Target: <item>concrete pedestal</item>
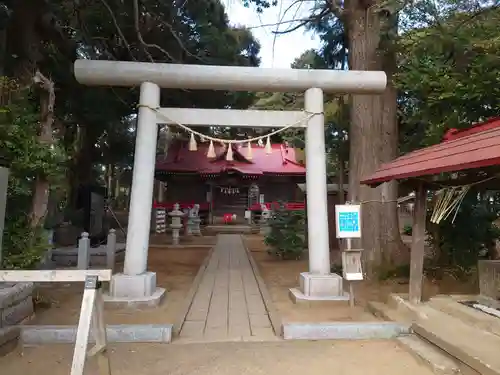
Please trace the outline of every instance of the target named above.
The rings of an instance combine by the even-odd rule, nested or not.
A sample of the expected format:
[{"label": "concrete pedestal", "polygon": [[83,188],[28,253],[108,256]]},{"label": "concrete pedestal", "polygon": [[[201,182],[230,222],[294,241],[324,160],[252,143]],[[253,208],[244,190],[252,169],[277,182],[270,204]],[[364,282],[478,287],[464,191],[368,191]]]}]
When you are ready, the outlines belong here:
[{"label": "concrete pedestal", "polygon": [[336,274],[318,275],[305,272],[300,274],[300,287],[290,289],[290,296],[295,303],[303,302],[324,301],[330,301],[335,302],[342,301],[349,301],[349,294],[343,291],[343,281],[342,277]]},{"label": "concrete pedestal", "polygon": [[165,295],[165,288],[156,288],[156,274],[153,272],[145,272],[138,275],[128,275],[120,273],[112,276],[109,293],[104,295],[105,302],[110,303],[119,307],[154,307],[159,305],[162,301]]}]

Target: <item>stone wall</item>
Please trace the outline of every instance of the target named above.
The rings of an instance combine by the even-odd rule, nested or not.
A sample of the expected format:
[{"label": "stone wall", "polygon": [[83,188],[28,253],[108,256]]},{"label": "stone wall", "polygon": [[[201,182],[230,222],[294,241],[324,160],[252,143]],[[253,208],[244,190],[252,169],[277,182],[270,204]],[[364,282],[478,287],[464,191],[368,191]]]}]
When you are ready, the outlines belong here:
[{"label": "stone wall", "polygon": [[[60,248],[51,250],[51,259],[55,267],[73,267],[77,265],[78,261],[78,248]],[[102,245],[96,248],[90,248],[90,266],[106,266],[106,245]],[[115,262],[120,262],[124,260],[125,250],[125,243],[117,243],[115,251]]]},{"label": "stone wall", "polygon": [[15,326],[21,323],[32,316],[34,310],[32,297],[33,287],[33,283],[10,284],[4,283],[0,285],[0,355],[4,354],[16,346],[19,335],[19,330]]}]

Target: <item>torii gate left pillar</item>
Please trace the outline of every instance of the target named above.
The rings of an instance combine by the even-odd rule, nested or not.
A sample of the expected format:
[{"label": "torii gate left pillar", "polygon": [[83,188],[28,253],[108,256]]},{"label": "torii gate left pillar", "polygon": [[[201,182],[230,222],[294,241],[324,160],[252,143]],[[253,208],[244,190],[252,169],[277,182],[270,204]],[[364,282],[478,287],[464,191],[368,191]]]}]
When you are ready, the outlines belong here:
[{"label": "torii gate left pillar", "polygon": [[[382,92],[387,84],[385,72],[321,70],[271,69],[255,68],[103,61],[77,60],[75,64],[75,76],[80,83],[104,86],[140,86],[140,104],[138,118],[124,273],[113,276],[110,291],[112,300],[130,305],[154,305],[160,302],[165,290],[156,287],[156,274],[147,270],[147,263],[151,216],[158,123],[169,123],[157,115],[157,110],[175,123],[190,125],[216,125],[234,127],[279,127],[298,122],[297,127],[306,127],[306,165],[309,271],[300,275],[300,289],[292,289],[296,299],[313,300],[345,299],[341,276],[330,273],[329,235],[328,231],[326,163],[323,104],[323,92],[362,94],[374,94]],[[160,87],[170,88],[239,91],[289,92],[305,92],[305,111],[254,111],[160,108]]]}]

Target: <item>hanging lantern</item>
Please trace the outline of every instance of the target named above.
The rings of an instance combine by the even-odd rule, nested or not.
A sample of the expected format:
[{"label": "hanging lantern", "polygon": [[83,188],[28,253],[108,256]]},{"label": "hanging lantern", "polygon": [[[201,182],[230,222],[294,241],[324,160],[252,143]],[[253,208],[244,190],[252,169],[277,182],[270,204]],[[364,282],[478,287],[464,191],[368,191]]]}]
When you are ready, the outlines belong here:
[{"label": "hanging lantern", "polygon": [[195,137],[193,133],[191,133],[189,144],[189,151],[197,151],[197,145]]},{"label": "hanging lantern", "polygon": [[251,142],[248,142],[247,147],[247,153],[246,157],[248,160],[252,160],[253,157],[252,152],[252,147]]},{"label": "hanging lantern", "polygon": [[233,161],[233,152],[231,143],[229,143],[227,148],[226,159],[228,161]]},{"label": "hanging lantern", "polygon": [[266,147],[265,145],[266,150],[266,154],[271,154],[272,152],[272,148],[270,140],[270,138],[268,135],[266,142]]},{"label": "hanging lantern", "polygon": [[213,142],[211,139],[210,142],[208,149],[207,156],[209,158],[215,158],[216,156],[215,150],[214,147]]}]

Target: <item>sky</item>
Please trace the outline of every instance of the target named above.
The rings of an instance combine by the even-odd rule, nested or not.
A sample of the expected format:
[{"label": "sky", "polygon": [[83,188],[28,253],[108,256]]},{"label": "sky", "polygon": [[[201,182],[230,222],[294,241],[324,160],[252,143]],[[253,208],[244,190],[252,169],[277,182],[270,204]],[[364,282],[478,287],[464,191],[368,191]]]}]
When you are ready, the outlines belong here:
[{"label": "sky", "polygon": [[[250,27],[255,38],[260,42],[261,46],[260,56],[261,58],[261,67],[272,68],[289,68],[291,63],[306,50],[319,47],[319,40],[310,33],[305,33],[305,30],[302,28],[290,33],[282,35],[276,35],[272,33],[278,29],[282,31],[295,24],[293,23],[285,23],[288,21],[307,17],[309,14],[307,6],[307,2],[298,2],[295,0],[280,0],[278,6],[267,9],[261,14],[257,14],[254,8],[245,8],[242,4],[242,0],[222,0],[225,6],[231,25],[242,25]],[[286,22],[280,25],[275,25],[280,22]]]}]

